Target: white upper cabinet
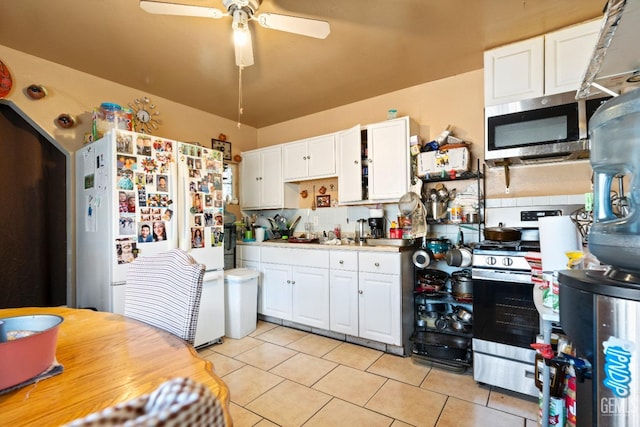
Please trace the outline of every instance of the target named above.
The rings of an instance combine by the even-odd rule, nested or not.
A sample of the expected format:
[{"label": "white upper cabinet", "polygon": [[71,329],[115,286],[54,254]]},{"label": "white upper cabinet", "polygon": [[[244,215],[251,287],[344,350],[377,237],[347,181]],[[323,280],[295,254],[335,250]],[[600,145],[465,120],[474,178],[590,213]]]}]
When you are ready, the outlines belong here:
[{"label": "white upper cabinet", "polygon": [[266,148],[242,153],[243,159],[241,166],[241,205],[243,209],[283,208],[284,204],[284,192],[282,176],[282,169],[281,146],[275,146]]},{"label": "white upper cabinet", "polygon": [[601,19],[571,27],[545,35],[545,95],[577,90],[581,84],[590,59],[596,45],[601,24]]},{"label": "white upper cabinet", "polygon": [[283,165],[283,173],[284,181],[296,181],[336,176],[336,163],[335,134],[332,133],[285,144],[282,145]]},{"label": "white upper cabinet", "polygon": [[398,199],[407,192],[409,185],[409,167],[410,163],[409,152],[409,117],[396,119],[374,124],[367,126],[368,163],[369,183],[368,198],[373,201]]},{"label": "white upper cabinet", "polygon": [[362,166],[361,143],[361,127],[358,125],[337,134],[338,156],[337,166],[338,172],[338,198],[340,203],[344,203],[355,202],[363,200],[362,175],[363,171]]},{"label": "white upper cabinet", "polygon": [[338,179],[339,203],[344,204],[363,202],[394,202],[407,192],[409,184],[409,136],[417,131],[417,126],[407,116],[383,122],[368,125],[363,128],[357,126],[338,133],[337,137],[338,151]]},{"label": "white upper cabinet", "polygon": [[484,71],[485,105],[496,105],[524,99],[535,98],[543,95],[544,87],[544,36],[537,37],[484,52]]},{"label": "white upper cabinet", "polygon": [[485,106],[495,105],[575,90],[579,88],[589,60],[593,53],[602,20],[596,20],[570,27],[540,36],[486,51],[484,55],[484,74]]}]

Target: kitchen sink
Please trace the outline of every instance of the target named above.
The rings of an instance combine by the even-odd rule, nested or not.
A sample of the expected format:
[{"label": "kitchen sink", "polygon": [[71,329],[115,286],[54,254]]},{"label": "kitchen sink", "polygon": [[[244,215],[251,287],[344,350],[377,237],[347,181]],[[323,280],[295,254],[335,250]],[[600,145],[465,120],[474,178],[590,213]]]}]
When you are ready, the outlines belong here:
[{"label": "kitchen sink", "polygon": [[391,246],[404,247],[413,246],[415,243],[415,239],[394,239],[380,238],[374,239],[368,238],[366,240],[366,244],[372,246]]}]

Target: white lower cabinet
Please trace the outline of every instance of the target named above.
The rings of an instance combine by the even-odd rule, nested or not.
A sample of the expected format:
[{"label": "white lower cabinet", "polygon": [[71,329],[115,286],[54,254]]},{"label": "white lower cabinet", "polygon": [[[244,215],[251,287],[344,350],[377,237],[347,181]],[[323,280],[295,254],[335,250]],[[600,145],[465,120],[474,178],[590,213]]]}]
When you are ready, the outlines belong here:
[{"label": "white lower cabinet", "polygon": [[295,322],[305,325],[329,330],[329,271],[328,252],[323,250],[298,250],[287,248],[263,248],[261,265],[262,279],[262,303],[261,314]]},{"label": "white lower cabinet", "polygon": [[412,271],[411,253],[351,250],[299,249],[262,246],[260,267],[262,278],[260,314],[354,337],[361,340],[386,344],[389,351],[407,355],[410,348],[408,339],[413,325]]},{"label": "white lower cabinet", "polygon": [[292,321],[314,327],[324,329],[329,329],[329,274],[328,269],[303,267],[293,267],[292,276]]},{"label": "white lower cabinet", "polygon": [[357,251],[331,251],[330,260],[331,267],[330,276],[330,322],[332,331],[351,335],[370,340],[398,346],[402,346],[402,300],[401,255],[397,253],[388,253]]},{"label": "white lower cabinet", "polygon": [[402,297],[401,258],[400,253],[359,252],[359,276],[358,280],[359,294],[359,337],[398,346],[402,346]]},{"label": "white lower cabinet", "polygon": [[358,254],[354,251],[332,251],[331,250],[330,256],[330,330],[336,332],[355,336],[359,336],[359,323],[358,270]]}]

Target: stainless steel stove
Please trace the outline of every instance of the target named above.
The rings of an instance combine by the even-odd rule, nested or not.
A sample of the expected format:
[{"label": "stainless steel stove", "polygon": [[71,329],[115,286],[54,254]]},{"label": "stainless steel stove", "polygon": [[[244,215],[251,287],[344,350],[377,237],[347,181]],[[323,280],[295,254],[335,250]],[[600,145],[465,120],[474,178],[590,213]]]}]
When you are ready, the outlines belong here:
[{"label": "stainless steel stove", "polygon": [[473,361],[474,379],[479,382],[496,386],[532,396],[539,395],[534,380],[535,368],[534,364],[535,352],[529,345],[535,342],[540,329],[538,313],[533,302],[533,286],[529,264],[525,258],[527,252],[540,252],[539,231],[537,225],[537,218],[544,216],[563,214],[563,209],[544,207],[538,210],[518,210],[513,208],[506,212],[493,212],[491,216],[495,221],[511,228],[520,228],[523,241],[482,241],[474,247],[472,261],[474,333],[473,340]]}]

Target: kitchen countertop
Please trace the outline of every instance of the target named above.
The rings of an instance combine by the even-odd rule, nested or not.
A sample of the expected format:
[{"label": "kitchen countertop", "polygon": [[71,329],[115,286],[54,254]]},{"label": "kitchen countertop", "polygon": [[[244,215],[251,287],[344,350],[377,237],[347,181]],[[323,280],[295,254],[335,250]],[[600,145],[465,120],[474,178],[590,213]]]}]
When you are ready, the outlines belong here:
[{"label": "kitchen countertop", "polygon": [[406,246],[402,247],[394,246],[359,244],[344,244],[338,245],[315,243],[291,243],[284,240],[268,240],[261,242],[251,242],[237,241],[237,245],[245,245],[265,247],[281,247],[307,249],[334,250],[350,250],[361,251],[384,252],[401,252],[414,250],[417,246]]}]

